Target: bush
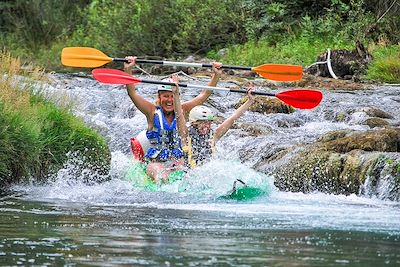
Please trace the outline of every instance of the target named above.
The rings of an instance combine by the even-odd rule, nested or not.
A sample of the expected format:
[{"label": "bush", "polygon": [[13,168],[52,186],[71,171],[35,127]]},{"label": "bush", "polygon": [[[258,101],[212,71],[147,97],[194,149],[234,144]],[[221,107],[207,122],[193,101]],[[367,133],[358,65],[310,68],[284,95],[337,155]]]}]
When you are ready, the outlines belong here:
[{"label": "bush", "polygon": [[[178,1],[158,0],[127,0],[104,0],[102,1],[93,1],[86,11],[88,15],[86,23],[79,26],[69,45],[89,46],[97,48],[112,56],[135,55],[148,55],[166,57],[187,55],[189,53],[206,53],[210,48],[236,42],[242,41],[243,34],[240,7],[235,0],[210,0],[204,1],[182,0]],[[194,13],[198,19],[193,18]]]},{"label": "bush", "polygon": [[20,40],[23,45],[31,49],[37,48],[43,45],[48,47],[56,40],[69,35],[75,30],[75,26],[79,24],[82,18],[82,14],[80,13],[80,9],[88,4],[91,0],[60,0],[56,1],[50,0],[17,0],[15,1],[5,1],[9,3],[0,3],[0,10],[2,15],[0,21],[0,30],[5,33],[12,34],[14,38]]},{"label": "bush", "polygon": [[104,139],[94,131],[85,127],[83,121],[73,116],[66,107],[57,107],[43,97],[37,94],[32,94],[32,90],[37,82],[44,79],[43,72],[34,69],[26,78],[18,75],[24,74],[20,67],[20,61],[5,53],[0,53],[0,165],[0,185],[29,180],[32,177],[38,180],[43,180],[62,167],[68,159],[68,152],[77,152],[86,158],[81,168],[89,168],[103,174],[107,173],[110,165],[110,152]]}]

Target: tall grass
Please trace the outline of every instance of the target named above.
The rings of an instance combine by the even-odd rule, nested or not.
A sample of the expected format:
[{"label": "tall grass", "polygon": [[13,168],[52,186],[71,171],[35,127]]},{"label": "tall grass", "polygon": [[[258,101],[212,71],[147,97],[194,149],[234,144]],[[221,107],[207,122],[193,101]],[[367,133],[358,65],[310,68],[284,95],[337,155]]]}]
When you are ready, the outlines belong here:
[{"label": "tall grass", "polygon": [[267,63],[298,64],[305,67],[315,62],[318,55],[326,52],[327,48],[335,49],[340,48],[354,49],[354,45],[347,43],[341,39],[331,39],[319,37],[310,38],[301,36],[297,37],[293,35],[283,42],[275,44],[269,40],[265,39],[258,41],[252,41],[248,42],[243,45],[236,45],[228,47],[226,55],[219,57],[212,54],[214,58],[230,64],[237,64],[255,66]]},{"label": "tall grass", "polygon": [[110,152],[103,138],[92,130],[87,128],[81,120],[73,116],[66,107],[58,107],[39,94],[33,94],[33,89],[37,81],[46,79],[44,73],[39,69],[31,68],[27,71],[22,70],[20,60],[12,57],[7,53],[1,51],[0,56],[0,185],[29,180],[31,178],[43,180],[63,166],[67,159],[68,152],[78,152],[87,159],[82,166],[99,170],[103,173],[107,172],[110,161]]},{"label": "tall grass", "polygon": [[374,80],[382,82],[395,83],[400,83],[400,45],[391,45],[393,46],[382,47],[378,47],[374,49],[373,54],[374,58],[367,71],[367,79]]}]

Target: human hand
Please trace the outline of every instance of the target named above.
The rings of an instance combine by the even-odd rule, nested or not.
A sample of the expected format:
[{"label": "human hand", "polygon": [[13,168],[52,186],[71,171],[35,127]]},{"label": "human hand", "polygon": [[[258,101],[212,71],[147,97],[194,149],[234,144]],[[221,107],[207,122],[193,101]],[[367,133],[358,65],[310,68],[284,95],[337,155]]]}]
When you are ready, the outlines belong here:
[{"label": "human hand", "polygon": [[251,93],[255,91],[255,87],[253,83],[251,82],[250,82],[247,87],[247,94],[248,98],[250,101],[254,101],[255,97],[253,93]]},{"label": "human hand", "polygon": [[221,70],[222,64],[223,63],[217,62],[212,62],[212,69],[214,73],[220,76],[222,73],[222,68]]},{"label": "human hand", "polygon": [[179,76],[175,73],[173,74],[172,74],[171,78],[173,83],[175,83],[175,86],[172,86],[172,92],[174,93],[178,93],[179,95]]},{"label": "human hand", "polygon": [[124,69],[127,73],[127,71],[131,72],[136,63],[136,58],[138,57],[132,56],[126,56],[125,59],[129,62],[124,62]]}]

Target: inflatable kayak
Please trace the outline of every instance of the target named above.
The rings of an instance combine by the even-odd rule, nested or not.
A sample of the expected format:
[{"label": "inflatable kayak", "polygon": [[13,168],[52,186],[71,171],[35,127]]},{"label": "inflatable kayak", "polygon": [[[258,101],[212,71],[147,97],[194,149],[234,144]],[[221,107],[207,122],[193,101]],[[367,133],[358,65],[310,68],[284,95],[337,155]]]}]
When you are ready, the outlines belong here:
[{"label": "inflatable kayak", "polygon": [[[146,136],[146,131],[144,130],[135,137],[131,138],[131,147],[134,159],[132,164],[129,168],[127,174],[128,178],[132,183],[134,187],[139,187],[151,191],[162,191],[161,187],[167,184],[171,184],[184,179],[185,175],[185,171],[175,171],[170,174],[167,181],[156,183],[146,175],[146,164],[144,161],[144,156],[149,148],[150,144]],[[216,199],[223,200],[250,201],[262,196],[268,195],[268,191],[257,187],[248,185],[240,179],[236,179],[233,184],[232,190],[223,195],[217,197]],[[183,184],[179,187],[179,192],[187,191]]]},{"label": "inflatable kayak", "polygon": [[[232,190],[231,190],[226,194],[221,196],[216,199],[221,200],[229,200],[246,201],[253,200],[257,198],[262,196],[267,195],[268,192],[259,188],[255,187],[249,186],[240,179],[236,179],[234,182]],[[241,184],[238,189],[237,183],[238,181]]]},{"label": "inflatable kayak", "polygon": [[128,170],[127,177],[132,182],[135,187],[141,187],[151,191],[159,191],[159,189],[162,185],[174,183],[175,181],[180,180],[184,177],[185,173],[184,171],[175,171],[170,174],[167,181],[164,181],[156,183],[156,182],[147,176],[146,171],[147,163],[143,160],[150,146],[150,143],[146,135],[146,130],[142,130],[136,137],[131,138],[131,148],[134,160]]},{"label": "inflatable kayak", "polygon": [[157,183],[146,175],[146,165],[145,163],[134,160],[128,170],[127,175],[128,180],[132,182],[133,186],[143,188],[149,191],[160,191],[160,186],[167,184],[171,184],[175,182],[183,179],[185,172],[180,170],[181,171],[175,171],[170,174],[167,181],[163,181]]},{"label": "inflatable kayak", "polygon": [[[163,186],[173,184],[179,182],[183,180],[185,176],[185,171],[176,171],[171,173],[167,181],[156,183],[146,175],[146,165],[143,163],[137,161],[133,161],[132,165],[129,167],[127,175],[129,181],[131,181],[133,186],[137,188],[142,188],[148,191],[156,192],[159,191],[163,191]],[[260,197],[268,195],[268,191],[253,186],[249,186],[239,179],[235,179],[232,190],[223,195],[216,197],[217,200],[249,201],[254,200]],[[179,192],[187,191],[179,184]],[[236,185],[239,181],[240,185]]]}]

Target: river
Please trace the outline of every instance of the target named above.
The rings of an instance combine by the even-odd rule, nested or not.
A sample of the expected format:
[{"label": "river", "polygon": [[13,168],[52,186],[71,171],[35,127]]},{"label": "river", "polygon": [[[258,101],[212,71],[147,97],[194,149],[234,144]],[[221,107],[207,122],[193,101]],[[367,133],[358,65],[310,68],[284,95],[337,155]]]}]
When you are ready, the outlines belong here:
[{"label": "river", "polygon": [[[239,120],[265,129],[266,135],[255,137],[240,129],[232,129],[218,144],[218,159],[194,171],[187,180],[178,184],[168,185],[155,192],[133,187],[129,177],[131,162],[129,139],[145,128],[145,117],[133,108],[124,90],[117,86],[101,85],[95,81],[82,77],[53,76],[54,84],[48,88],[49,95],[56,101],[65,101],[65,97],[74,103],[73,112],[106,137],[112,150],[112,165],[109,182],[90,186],[83,183],[84,177],[75,177],[73,162],[62,170],[46,184],[16,185],[9,190],[0,194],[0,266],[194,266],[400,266],[400,204],[377,196],[365,195],[332,195],[316,192],[308,194],[277,191],[273,184],[273,173],[267,172],[274,166],[264,166],[264,174],[253,169],[265,154],[277,148],[313,142],[324,133],[339,129],[368,130],[362,122],[364,115],[358,109],[373,106],[392,114],[392,125],[400,125],[400,88],[384,86],[372,90],[324,92],[324,100],[318,108],[306,111],[298,110],[291,114],[259,114],[248,112]],[[240,202],[218,199],[220,195],[229,190],[237,177],[265,189],[267,194],[250,202]],[[233,110],[231,106],[240,99],[240,95],[214,93],[209,102],[221,116],[228,116]],[[140,92],[151,99],[154,92],[154,86],[138,85]],[[350,110],[355,110],[347,120],[338,122],[334,119],[339,114]],[[182,94],[187,100],[197,93],[189,90]]]}]

